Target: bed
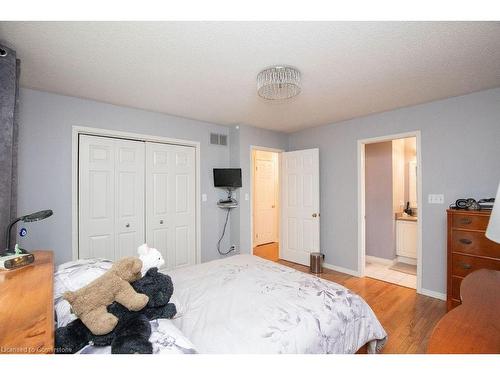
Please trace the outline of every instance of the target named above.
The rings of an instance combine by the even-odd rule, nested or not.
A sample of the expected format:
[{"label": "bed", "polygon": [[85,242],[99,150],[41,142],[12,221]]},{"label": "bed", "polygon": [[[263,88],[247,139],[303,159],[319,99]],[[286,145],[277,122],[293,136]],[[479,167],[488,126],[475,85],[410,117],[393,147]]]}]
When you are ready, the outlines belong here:
[{"label": "bed", "polygon": [[[342,286],[279,264],[250,255],[237,255],[168,272],[174,283],[174,294],[171,301],[176,304],[178,312],[173,320],[159,320],[151,322],[153,333],[151,339],[155,353],[211,353],[215,354],[246,353],[354,353],[366,344],[368,353],[375,353],[381,350],[387,338],[387,334],[369,306],[362,298]],[[67,282],[65,287],[56,289],[56,308],[59,327],[74,318],[69,315],[69,308],[60,297],[63,289],[68,289]],[[100,260],[85,261],[85,272],[92,273],[92,278],[109,267]],[[99,348],[88,345],[80,353],[109,353],[109,348]],[[59,266],[61,275],[68,269],[82,266],[79,262],[66,266]]]}]

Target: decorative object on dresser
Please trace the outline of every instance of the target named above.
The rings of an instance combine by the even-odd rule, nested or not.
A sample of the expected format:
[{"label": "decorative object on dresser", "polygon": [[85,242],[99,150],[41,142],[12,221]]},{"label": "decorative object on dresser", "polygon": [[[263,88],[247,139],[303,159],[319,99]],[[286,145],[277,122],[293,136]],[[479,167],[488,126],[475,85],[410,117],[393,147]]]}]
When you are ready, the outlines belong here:
[{"label": "decorative object on dresser", "polygon": [[500,309],[500,271],[481,269],[466,276],[461,283],[460,292],[462,299],[462,304],[446,314],[438,323],[434,329],[430,339],[427,352],[433,354],[500,354],[500,321],[497,316]]},{"label": "decorative object on dresser", "polygon": [[460,289],[460,285],[464,277],[476,270],[484,269],[500,270],[500,245],[490,240],[484,235],[490,218],[491,211],[484,210],[480,211],[459,210],[447,209],[448,225],[448,251],[447,290],[447,307],[448,311],[455,307],[461,303]]},{"label": "decorative object on dresser", "polygon": [[[52,210],[44,210],[19,217],[11,222],[6,231],[6,248],[4,252],[0,252],[0,269],[12,269],[24,266],[33,263],[35,257],[27,251],[20,248],[18,244],[15,245],[14,249],[11,248],[11,231],[15,224],[20,221],[25,222],[36,222],[52,216],[53,212]],[[23,230],[26,234],[26,231],[23,227]]]},{"label": "decorative object on dresser", "polygon": [[28,266],[13,270],[5,271],[0,271],[0,354],[30,354],[53,353],[54,346],[53,271],[54,273],[53,254],[49,251],[34,251],[33,254],[35,258],[34,262]]}]

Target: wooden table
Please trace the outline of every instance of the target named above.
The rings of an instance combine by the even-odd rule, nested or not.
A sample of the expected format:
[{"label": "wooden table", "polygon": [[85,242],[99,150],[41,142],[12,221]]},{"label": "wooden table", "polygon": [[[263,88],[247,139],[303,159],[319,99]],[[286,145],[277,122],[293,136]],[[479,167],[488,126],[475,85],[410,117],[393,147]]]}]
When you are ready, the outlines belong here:
[{"label": "wooden table", "polygon": [[0,269],[0,354],[52,353],[54,349],[54,320],[53,297],[53,278],[54,268],[52,251],[34,251],[35,261],[30,265],[17,269],[6,271]]},{"label": "wooden table", "polygon": [[430,339],[428,347],[428,353],[461,354],[500,353],[500,271],[481,269],[470,274],[463,279],[460,290],[462,304],[447,313],[437,324]]}]

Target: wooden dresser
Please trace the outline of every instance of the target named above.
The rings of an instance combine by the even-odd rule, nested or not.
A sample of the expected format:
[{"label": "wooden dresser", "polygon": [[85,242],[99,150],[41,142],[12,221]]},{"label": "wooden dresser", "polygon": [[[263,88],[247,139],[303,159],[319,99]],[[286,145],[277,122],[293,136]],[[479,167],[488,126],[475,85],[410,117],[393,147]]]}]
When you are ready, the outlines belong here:
[{"label": "wooden dresser", "polygon": [[54,269],[52,252],[48,251],[33,251],[35,258],[34,263],[18,269],[8,271],[0,270],[0,354],[9,354],[52,353],[54,349],[54,319],[53,296],[53,275]]},{"label": "wooden dresser", "polygon": [[481,269],[485,269],[500,270],[500,245],[486,238],[485,233],[489,220],[491,211],[479,211],[457,210],[447,209],[447,216],[448,225],[447,254],[447,307],[448,311],[457,306],[461,303],[460,286],[463,278],[472,272]]},{"label": "wooden dresser", "polygon": [[466,276],[461,285],[462,304],[446,314],[438,323],[434,329],[429,341],[427,353],[440,354],[500,354],[500,321],[497,316],[500,309],[500,271],[482,269]]}]

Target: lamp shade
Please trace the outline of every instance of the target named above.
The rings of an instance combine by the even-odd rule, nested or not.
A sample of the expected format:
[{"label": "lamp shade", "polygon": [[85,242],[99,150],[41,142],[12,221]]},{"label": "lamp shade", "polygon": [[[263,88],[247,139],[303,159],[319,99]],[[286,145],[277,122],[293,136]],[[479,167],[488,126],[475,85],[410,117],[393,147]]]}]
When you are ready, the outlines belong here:
[{"label": "lamp shade", "polygon": [[492,212],[490,218],[486,233],[486,237],[495,242],[500,243],[500,183],[496,196],[495,201]]}]

